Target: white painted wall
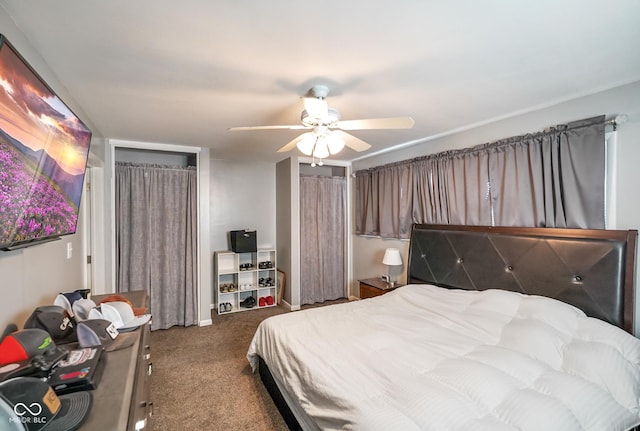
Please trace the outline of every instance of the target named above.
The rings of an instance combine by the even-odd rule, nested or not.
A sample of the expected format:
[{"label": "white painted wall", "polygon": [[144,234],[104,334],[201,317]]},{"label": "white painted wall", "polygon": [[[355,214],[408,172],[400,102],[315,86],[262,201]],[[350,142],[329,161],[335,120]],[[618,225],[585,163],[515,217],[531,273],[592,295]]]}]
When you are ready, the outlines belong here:
[{"label": "white painted wall", "polygon": [[[276,179],[275,167],[274,163],[247,160],[241,161],[224,160],[211,158],[210,185],[210,240],[212,253],[207,257],[212,263],[214,251],[229,250],[230,246],[228,232],[232,230],[250,229],[256,230],[257,244],[258,248],[276,249]],[[209,290],[213,301],[213,278],[210,278]]]},{"label": "white painted wall", "polygon": [[[353,167],[354,172],[358,170],[446,150],[463,148],[494,141],[511,136],[540,131],[550,126],[603,114],[613,118],[618,114],[627,114],[630,120],[618,127],[617,176],[617,189],[616,228],[621,229],[640,229],[640,201],[637,190],[640,183],[640,94],[640,81],[626,85],[552,106],[455,133],[430,141],[354,162]],[[354,279],[373,277],[386,272],[385,266],[381,264],[382,255],[386,247],[399,245],[406,266],[408,251],[407,241],[384,240],[379,238],[354,237]],[[636,308],[640,310],[640,302],[637,297]],[[640,326],[637,318],[636,329]]]},{"label": "white painted wall", "polygon": [[241,161],[222,160],[213,158],[211,160],[210,197],[211,227],[210,234],[212,251],[229,250],[228,232],[232,230],[252,229],[257,231],[257,248],[275,248],[275,167],[274,163],[247,160]]},{"label": "white painted wall", "polygon": [[[83,251],[82,213],[78,221],[78,230],[75,235],[65,236],[62,240],[10,252],[0,252],[0,331],[9,323],[15,323],[21,328],[33,308],[39,305],[51,304],[57,292],[84,288],[83,272],[84,260]],[[100,145],[101,139],[98,132],[67,92],[41,57],[29,44],[27,40],[3,9],[0,8],[0,31],[67,105],[78,115],[93,132],[92,147]],[[71,243],[73,254],[71,259],[66,258],[67,243]]]}]

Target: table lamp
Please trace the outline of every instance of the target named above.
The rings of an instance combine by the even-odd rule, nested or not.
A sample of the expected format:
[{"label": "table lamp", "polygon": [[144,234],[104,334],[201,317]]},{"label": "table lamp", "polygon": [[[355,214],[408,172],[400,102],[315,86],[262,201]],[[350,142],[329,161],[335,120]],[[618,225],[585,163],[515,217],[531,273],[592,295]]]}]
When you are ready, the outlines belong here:
[{"label": "table lamp", "polygon": [[[398,248],[386,248],[382,263],[390,267],[393,266],[402,266],[402,258],[400,252]],[[383,278],[392,286],[396,283],[396,280],[392,280],[390,274],[386,274]]]}]

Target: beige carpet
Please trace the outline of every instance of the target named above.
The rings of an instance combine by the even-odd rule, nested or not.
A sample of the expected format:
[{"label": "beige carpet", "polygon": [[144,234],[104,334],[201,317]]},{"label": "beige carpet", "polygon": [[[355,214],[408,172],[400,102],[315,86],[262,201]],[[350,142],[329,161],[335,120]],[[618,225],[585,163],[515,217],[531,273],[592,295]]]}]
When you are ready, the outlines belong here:
[{"label": "beige carpet", "polygon": [[245,356],[252,337],[259,323],[266,318],[286,311],[279,306],[219,316],[212,312],[213,325],[204,327],[178,327],[153,332],[151,342],[153,369],[151,388],[154,415],[151,420],[151,430],[169,430],[287,430],[286,426],[280,415],[257,375],[252,373]]},{"label": "beige carpet", "polygon": [[245,356],[254,333],[259,323],[267,317],[285,312],[280,306],[235,313],[219,316],[214,311],[212,315],[213,325],[204,327],[176,327],[152,332],[152,348],[153,372],[151,382],[151,389],[154,413],[150,424],[153,431],[175,430],[286,430],[287,427],[261,382],[258,374],[253,374]]}]

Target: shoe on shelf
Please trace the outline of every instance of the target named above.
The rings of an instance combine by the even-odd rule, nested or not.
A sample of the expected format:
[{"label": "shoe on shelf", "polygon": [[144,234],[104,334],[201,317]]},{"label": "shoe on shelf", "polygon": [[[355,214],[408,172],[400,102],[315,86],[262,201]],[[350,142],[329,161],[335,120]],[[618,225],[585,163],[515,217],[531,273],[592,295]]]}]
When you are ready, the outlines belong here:
[{"label": "shoe on shelf", "polygon": [[239,305],[245,308],[252,308],[256,305],[256,301],[254,297],[252,296],[250,296],[241,301]]},{"label": "shoe on shelf", "polygon": [[274,300],[272,296],[267,296],[266,299],[266,304],[268,305],[272,305],[274,304]]},{"label": "shoe on shelf", "polygon": [[225,302],[225,311],[228,312],[232,311],[232,307],[233,308],[231,303],[227,302],[226,304]]},{"label": "shoe on shelf", "polygon": [[260,307],[264,307],[266,304],[266,298],[264,297],[260,297],[259,300],[259,305]]}]

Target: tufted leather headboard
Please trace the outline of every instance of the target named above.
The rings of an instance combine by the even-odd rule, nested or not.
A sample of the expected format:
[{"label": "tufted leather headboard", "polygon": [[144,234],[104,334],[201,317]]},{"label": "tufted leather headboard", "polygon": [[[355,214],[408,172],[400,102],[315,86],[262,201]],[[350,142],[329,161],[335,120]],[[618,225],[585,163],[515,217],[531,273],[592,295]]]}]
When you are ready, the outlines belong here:
[{"label": "tufted leather headboard", "polygon": [[527,294],[551,297],[573,305],[583,310],[587,315],[602,319],[633,333],[634,282],[635,256],[637,231],[499,227],[436,225],[415,224],[412,229],[407,277],[407,283],[428,283],[444,287],[471,290],[499,289],[515,291]]}]

